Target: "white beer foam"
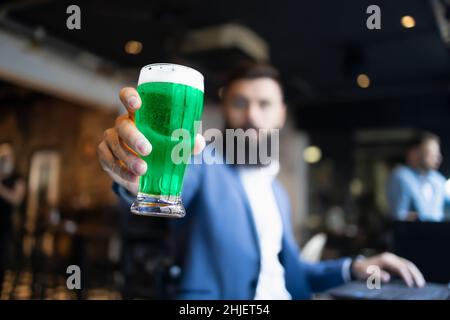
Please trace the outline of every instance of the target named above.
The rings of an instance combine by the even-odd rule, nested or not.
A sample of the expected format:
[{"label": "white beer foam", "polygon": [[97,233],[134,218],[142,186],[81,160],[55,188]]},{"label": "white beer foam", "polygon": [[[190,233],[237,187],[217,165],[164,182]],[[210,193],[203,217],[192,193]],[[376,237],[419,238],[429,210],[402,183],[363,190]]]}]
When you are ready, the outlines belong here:
[{"label": "white beer foam", "polygon": [[143,67],[140,72],[138,83],[138,85],[145,83],[154,82],[168,82],[181,84],[190,86],[198,89],[203,92],[204,90],[204,78],[202,74],[196,70],[189,67],[184,66],[175,64],[167,63],[156,63],[154,64],[150,64]]}]

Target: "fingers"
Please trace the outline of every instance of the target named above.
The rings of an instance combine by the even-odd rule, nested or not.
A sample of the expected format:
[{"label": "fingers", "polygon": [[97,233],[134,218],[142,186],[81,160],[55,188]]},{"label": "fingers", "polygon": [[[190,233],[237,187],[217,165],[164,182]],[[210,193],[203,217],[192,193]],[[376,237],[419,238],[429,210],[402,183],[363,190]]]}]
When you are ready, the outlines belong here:
[{"label": "fingers", "polygon": [[206,143],[204,138],[201,134],[197,134],[195,138],[195,142],[193,152],[194,155],[196,155],[202,152],[205,147]]},{"label": "fingers", "polygon": [[426,282],[423,275],[420,271],[413,263],[409,261],[404,259],[404,260],[408,267],[413,277],[415,284],[419,287],[423,287],[426,283]]},{"label": "fingers", "polygon": [[134,114],[136,110],[140,108],[142,103],[140,97],[138,93],[134,88],[130,87],[125,87],[121,89],[119,96],[122,103],[130,114]]},{"label": "fingers", "polygon": [[137,176],[128,170],[126,166],[121,163],[121,161],[115,158],[109,149],[105,141],[102,141],[98,147],[97,150],[100,163],[103,169],[104,170],[109,173],[110,176],[114,178],[114,175],[118,176],[125,181],[132,182],[136,182]]},{"label": "fingers", "polygon": [[397,271],[395,272],[400,275],[400,276],[404,281],[408,287],[413,287],[414,285],[414,281],[412,276],[409,270],[406,266],[402,265],[398,265],[393,267],[393,271]]},{"label": "fingers", "polygon": [[150,143],[140,131],[136,127],[133,121],[129,117],[128,115],[122,115],[117,118],[115,128],[121,140],[133,150],[138,153],[144,156],[150,154],[152,147]]},{"label": "fingers", "polygon": [[382,255],[382,262],[380,266],[400,276],[404,281],[408,287],[412,287],[415,285],[421,287],[426,283],[421,273],[414,264],[407,260],[390,253],[386,253]]},{"label": "fingers", "polygon": [[385,283],[389,282],[391,278],[390,274],[387,272],[383,270],[382,269],[380,273],[381,279],[381,281]]},{"label": "fingers", "polygon": [[104,141],[106,142],[107,146],[117,160],[122,161],[127,167],[131,171],[136,175],[143,175],[147,170],[147,166],[146,162],[141,159],[134,153],[122,142],[117,133],[114,129],[107,129],[104,134]]}]

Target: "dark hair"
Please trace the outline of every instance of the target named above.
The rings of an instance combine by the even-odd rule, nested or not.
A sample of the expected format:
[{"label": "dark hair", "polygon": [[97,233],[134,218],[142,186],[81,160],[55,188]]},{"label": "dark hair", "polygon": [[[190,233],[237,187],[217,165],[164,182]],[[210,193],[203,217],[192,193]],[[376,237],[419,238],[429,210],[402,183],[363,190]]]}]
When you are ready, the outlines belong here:
[{"label": "dark hair", "polygon": [[440,143],[440,139],[437,135],[430,132],[422,131],[421,131],[414,133],[414,134],[408,142],[407,144],[407,148],[408,150],[419,146],[428,141],[435,141],[439,144]]},{"label": "dark hair", "polygon": [[284,95],[281,80],[280,72],[273,66],[267,63],[257,62],[246,62],[241,64],[230,72],[222,88],[223,93],[227,90],[232,83],[238,80],[248,79],[269,78],[277,82],[280,88],[283,96]]}]

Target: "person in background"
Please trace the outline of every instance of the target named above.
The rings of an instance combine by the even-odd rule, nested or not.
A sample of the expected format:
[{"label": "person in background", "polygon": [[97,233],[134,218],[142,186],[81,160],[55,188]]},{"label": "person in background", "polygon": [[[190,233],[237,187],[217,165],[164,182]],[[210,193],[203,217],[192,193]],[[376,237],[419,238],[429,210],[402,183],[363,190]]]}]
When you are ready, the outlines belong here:
[{"label": "person in background", "polygon": [[[175,298],[182,299],[309,299],[314,293],[323,291],[353,279],[367,279],[367,266],[378,265],[382,271],[381,281],[389,281],[391,272],[400,275],[409,286],[423,286],[425,282],[421,273],[413,263],[390,253],[381,254],[373,257],[356,259],[346,258],[312,264],[301,260],[292,227],[289,199],[286,192],[276,178],[278,167],[276,161],[268,165],[192,164],[188,166],[183,186],[182,197],[188,215],[181,219],[172,219],[175,266],[179,266]],[[249,64],[235,70],[221,91],[222,109],[227,129],[274,129],[283,127],[287,115],[279,73],[274,67],[264,64]],[[120,93],[121,100],[128,111],[127,115],[119,116],[114,127],[105,131],[104,138],[98,148],[99,160],[103,168],[116,183],[114,189],[129,207],[137,192],[138,176],[151,169],[136,154],[147,155],[151,152],[151,144],[136,127],[133,121],[135,111],[141,107],[141,100],[135,88],[123,88]],[[197,136],[193,153],[199,153],[206,143],[201,136]]]},{"label": "person in background", "polygon": [[390,213],[394,219],[406,221],[433,221],[438,222],[444,220],[444,210],[445,204],[449,202],[449,198],[445,191],[445,186],[446,180],[442,174],[437,171],[441,163],[442,159],[439,137],[429,132],[417,132],[408,145],[406,152],[406,164],[398,167],[394,169],[388,181],[387,192],[387,196]]},{"label": "person in background", "polygon": [[25,193],[25,184],[24,182],[15,170],[15,161],[13,147],[8,143],[0,144],[0,294],[2,291],[5,269],[6,268],[9,256],[9,251],[12,235],[12,213],[23,201]]}]

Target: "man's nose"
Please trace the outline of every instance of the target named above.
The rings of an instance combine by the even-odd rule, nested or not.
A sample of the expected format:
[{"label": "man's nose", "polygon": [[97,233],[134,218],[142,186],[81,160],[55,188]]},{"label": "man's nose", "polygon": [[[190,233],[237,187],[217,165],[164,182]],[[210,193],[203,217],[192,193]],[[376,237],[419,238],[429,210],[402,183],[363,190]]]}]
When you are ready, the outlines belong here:
[{"label": "man's nose", "polygon": [[249,105],[247,109],[247,115],[246,113],[247,119],[246,118],[247,122],[248,123],[254,126],[258,124],[259,114],[259,108],[257,104],[253,103]]}]

